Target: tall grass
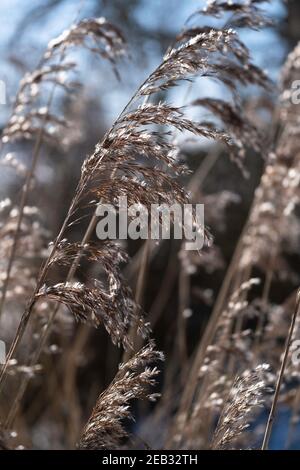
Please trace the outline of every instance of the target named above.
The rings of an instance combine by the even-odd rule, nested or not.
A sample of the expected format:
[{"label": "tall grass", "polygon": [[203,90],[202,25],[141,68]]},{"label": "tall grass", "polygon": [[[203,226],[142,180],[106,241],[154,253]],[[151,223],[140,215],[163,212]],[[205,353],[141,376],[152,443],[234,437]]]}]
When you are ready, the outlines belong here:
[{"label": "tall grass", "polygon": [[[127,44],[120,30],[104,18],[80,20],[50,43],[36,70],[27,74],[21,82],[10,119],[2,134],[2,164],[12,168],[20,182],[21,196],[16,203],[6,199],[0,203],[1,301],[0,306],[1,328],[8,333],[9,349],[0,373],[1,448],[16,447],[16,433],[20,433],[17,444],[33,446],[42,406],[46,406],[54,412],[44,420],[47,431],[54,429],[54,441],[49,437],[48,446],[78,447],[82,449],[106,449],[143,447],[176,448],[231,448],[268,448],[276,413],[282,401],[293,407],[292,430],[299,413],[299,374],[292,360],[292,344],[299,330],[298,305],[295,286],[290,289],[288,300],[275,303],[272,294],[273,285],[295,285],[293,273],[285,258],[284,248],[295,244],[296,209],[299,195],[299,126],[297,105],[292,103],[293,84],[299,69],[299,46],[288,58],[283,68],[281,82],[277,87],[272,85],[263,71],[252,62],[251,56],[239,33],[243,29],[259,30],[271,24],[262,8],[263,0],[227,1],[212,0],[188,20],[194,23],[180,32],[158,66],[139,86],[111,127],[97,143],[93,152],[84,158],[78,180],[66,214],[53,241],[49,243],[49,233],[43,226],[38,208],[29,206],[34,190],[37,169],[47,145],[68,150],[74,137],[66,116],[55,105],[56,92],[74,93],[75,83],[70,80],[76,65],[67,58],[73,48],[83,48],[109,62],[119,80],[118,62],[127,55]],[[132,261],[120,243],[95,239],[98,202],[117,205],[120,196],[126,196],[129,204],[168,204],[204,201],[210,226],[196,227],[204,237],[205,245],[201,253],[188,253],[182,244],[173,243],[169,251],[167,269],[148,315],[146,303],[154,290],[149,267],[160,255],[164,242],[153,243],[149,239],[136,250]],[[204,183],[219,164],[229,165],[228,155],[246,186],[251,175],[247,162],[248,155],[264,162],[264,169],[252,201],[250,210],[218,293],[206,288],[206,279],[226,265],[221,248],[214,239],[214,228],[226,227],[228,206],[238,197],[228,192],[226,181],[221,181],[222,191],[214,195],[205,193]],[[242,90],[250,87],[270,100],[270,93],[277,94],[271,127],[264,133],[247,112]],[[212,150],[193,173],[183,161],[179,136],[186,144],[200,138],[213,142]],[[90,368],[89,345],[96,341],[96,351],[105,351],[102,363],[105,379],[101,389],[85,387],[83,370]],[[210,304],[211,312],[201,332],[197,332],[197,344],[190,345],[189,321],[194,307],[194,290],[201,305]],[[195,91],[194,81],[199,79],[203,91],[208,80],[215,80],[223,90],[225,98],[208,97],[189,98]],[[26,140],[30,142],[32,157],[28,168],[13,154],[5,150]],[[153,337],[162,345],[158,324],[170,342],[164,355],[157,351]],[[165,316],[166,306],[179,291],[172,318]],[[205,273],[196,289],[192,279],[199,267]],[[218,19],[218,27],[202,26],[207,16]],[[139,417],[137,430],[128,424],[128,418],[134,418],[134,407]],[[177,88],[187,89],[183,104],[177,97]],[[141,398],[156,402],[155,406],[148,407],[137,403]],[[157,367],[164,356],[166,360],[161,375]],[[39,388],[42,399],[34,401],[34,390]],[[66,418],[61,418],[62,401],[67,409]],[[103,347],[108,337],[114,347]],[[200,120],[194,119],[195,110],[199,110]],[[29,414],[26,407],[28,401],[33,405]],[[73,228],[80,224],[80,233]],[[257,424],[263,419],[263,428]]]}]

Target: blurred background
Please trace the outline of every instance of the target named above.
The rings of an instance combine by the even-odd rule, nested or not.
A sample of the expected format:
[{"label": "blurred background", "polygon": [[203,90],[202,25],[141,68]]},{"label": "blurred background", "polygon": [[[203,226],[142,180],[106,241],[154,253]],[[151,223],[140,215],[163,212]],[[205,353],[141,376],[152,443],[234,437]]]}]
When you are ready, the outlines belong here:
[{"label": "blurred background", "polygon": [[[70,123],[57,141],[44,144],[37,168],[35,185],[30,195],[30,205],[39,207],[39,220],[47,240],[55,236],[64,218],[78,179],[82,162],[116,118],[138,86],[160,62],[163,55],[189,16],[204,3],[199,0],[45,0],[25,2],[20,0],[2,0],[0,4],[1,27],[0,32],[0,79],[6,84],[6,104],[0,105],[0,128],[4,128],[10,116],[20,81],[25,73],[36,68],[49,42],[76,21],[90,17],[104,17],[119,28],[128,42],[130,58],[124,58],[118,66],[119,79],[108,63],[91,54],[75,49],[67,59],[77,62],[74,74],[75,89],[72,95],[56,94],[53,107]],[[150,315],[158,347],[166,352],[167,358],[172,356],[174,361],[173,341],[178,325],[176,318],[178,309],[183,311],[187,336],[187,357],[191,356],[201,336],[248,213],[255,189],[259,182],[263,167],[263,157],[249,153],[245,162],[250,175],[246,181],[242,178],[239,170],[220,146],[202,141],[180,141],[182,157],[197,175],[197,171],[205,161],[209,163],[204,183],[195,177],[192,181],[195,200],[205,203],[205,219],[215,239],[213,254],[204,252],[200,258],[182,260],[175,241],[159,246],[147,269],[147,286],[142,299],[143,306]],[[99,393],[111,380],[121,357],[119,351],[112,346],[105,332],[90,332],[82,344],[76,343],[77,351],[73,350],[77,326],[62,324],[69,330],[66,350],[54,331],[43,359],[44,365],[58,364],[56,371],[51,373],[51,386],[44,383],[41,375],[37,375],[28,390],[24,399],[23,434],[16,439],[16,445],[33,443],[35,448],[66,447],[73,445]],[[273,0],[265,8],[275,25],[260,32],[252,31],[242,32],[242,38],[250,49],[254,62],[267,71],[273,81],[277,82],[282,64],[288,53],[300,39],[300,1]],[[276,94],[258,94],[250,88],[243,92],[244,106],[266,132],[270,128]],[[213,82],[196,82],[191,90],[175,88],[161,97],[177,103],[183,102],[188,91],[190,100],[209,95],[221,97],[224,91]],[[8,197],[16,204],[20,198],[22,177],[16,178],[15,170],[3,164],[0,168],[0,201]],[[294,277],[274,288],[272,294],[273,301],[280,303],[297,284],[299,279],[297,268],[300,258],[296,253],[289,261],[293,267]],[[14,152],[24,164],[28,165],[32,155],[32,145],[28,140],[6,145],[5,152]],[[137,283],[136,259],[139,254],[139,244],[129,243],[128,250],[134,262],[124,268],[124,273],[134,291]],[[190,278],[188,301],[178,298],[180,263],[186,263]],[[59,369],[58,359],[63,349],[63,355],[72,354],[76,356],[72,378],[66,383],[63,364]],[[15,330],[11,312],[6,312],[2,327],[3,334],[9,342]],[[281,433],[287,415],[284,409],[282,417],[274,434],[272,447],[280,448],[284,439]],[[153,443],[156,436],[149,436],[137,419],[139,432]],[[176,368],[184,358],[178,357],[170,375],[176,377]],[[53,417],[58,415],[63,424],[57,430]],[[83,233],[85,226],[84,222],[75,227],[75,232]],[[84,266],[78,275],[85,277]],[[217,20],[208,20],[209,24],[217,24]],[[35,423],[32,433],[30,423]]]}]

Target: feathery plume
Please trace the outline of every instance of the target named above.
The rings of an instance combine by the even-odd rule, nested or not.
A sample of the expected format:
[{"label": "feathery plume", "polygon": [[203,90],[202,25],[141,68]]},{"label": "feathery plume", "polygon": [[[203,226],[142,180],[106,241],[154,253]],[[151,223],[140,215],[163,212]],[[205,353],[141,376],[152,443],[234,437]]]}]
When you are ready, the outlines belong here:
[{"label": "feathery plume", "polygon": [[221,449],[229,446],[242,434],[244,430],[248,428],[252,412],[258,407],[263,406],[265,394],[270,391],[267,375],[269,368],[268,364],[263,364],[256,367],[254,371],[247,370],[240,376],[236,378],[230,391],[229,396],[221,415],[213,438],[212,445],[212,449]]},{"label": "feathery plume", "polygon": [[132,400],[139,399],[147,399],[154,402],[158,396],[156,393],[149,393],[148,388],[155,386],[155,379],[159,373],[158,369],[149,367],[151,363],[163,360],[163,354],[154,350],[154,343],[151,342],[137,353],[135,356],[126,363],[119,366],[119,370],[110,386],[100,395],[82,434],[79,445],[80,449],[114,449],[119,447],[122,440],[129,435],[121,422],[125,419],[133,419],[129,404]]}]

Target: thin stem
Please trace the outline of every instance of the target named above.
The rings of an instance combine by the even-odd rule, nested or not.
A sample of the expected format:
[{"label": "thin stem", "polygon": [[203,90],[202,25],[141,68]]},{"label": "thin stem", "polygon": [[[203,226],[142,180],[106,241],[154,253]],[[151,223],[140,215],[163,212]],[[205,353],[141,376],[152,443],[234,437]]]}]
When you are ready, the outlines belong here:
[{"label": "thin stem", "polygon": [[69,210],[66,218],[56,239],[54,243],[50,254],[42,269],[37,282],[36,287],[32,296],[28,303],[19,323],[15,337],[13,341],[7,354],[5,364],[4,364],[0,374],[0,392],[2,388],[4,376],[8,366],[9,362],[13,356],[25,332],[36,300],[36,296],[38,293],[46,278],[47,273],[54,255],[56,251],[58,245],[61,240],[66,229],[70,218],[77,203],[78,198],[81,193],[82,192],[78,191],[75,196],[73,200]]},{"label": "thin stem", "polygon": [[[62,238],[79,199],[91,178],[93,173],[92,173],[82,181],[79,181],[76,191],[67,215],[64,221],[60,231],[56,239],[49,257],[45,263],[37,283],[37,286],[32,297],[29,302],[21,320],[21,322],[17,331],[16,337],[20,336],[20,340],[26,328],[28,321],[25,321],[30,315],[35,302],[34,298],[45,279],[49,269],[51,261]],[[142,84],[140,88],[127,104],[115,122],[112,128],[105,135],[102,141],[102,145],[105,142],[108,136],[115,128],[119,122],[121,117],[135,99],[140,89],[144,85]],[[7,357],[10,360],[19,341],[15,338]],[[7,361],[0,375],[0,385],[1,383],[2,377],[7,367]],[[96,170],[99,163],[102,162],[102,157],[94,169]],[[26,324],[22,327],[22,321]],[[96,210],[93,217],[93,219],[96,215]]]},{"label": "thin stem", "polygon": [[258,319],[254,334],[254,362],[256,361],[259,350],[259,346],[263,335],[264,322],[265,322],[267,306],[274,273],[274,266],[276,258],[278,252],[276,248],[272,253],[270,257],[266,274],[265,279],[262,296],[262,310]]},{"label": "thin stem", "polygon": [[[30,167],[27,173],[26,179],[22,190],[22,194],[18,213],[16,229],[14,233],[12,248],[10,252],[5,278],[3,286],[1,299],[0,302],[0,319],[3,312],[3,308],[5,303],[11,272],[16,255],[19,238],[20,237],[21,227],[24,215],[24,210],[27,203],[30,192],[32,179],[33,179],[37,164],[39,159],[41,147],[43,142],[43,138],[45,127],[49,113],[49,109],[52,103],[57,84],[55,82],[50,93],[46,107],[47,111],[44,116],[40,127],[38,133],[34,148],[33,155]],[[59,63],[61,63],[64,57],[64,50],[63,50],[60,57]]]},{"label": "thin stem", "polygon": [[264,436],[261,450],[265,450],[268,449],[270,439],[272,431],[275,416],[277,409],[280,392],[281,387],[283,380],[288,358],[289,353],[294,331],[297,316],[299,311],[300,301],[300,292],[298,291],[296,306],[292,318],[288,335],[286,342],[285,348],[277,381],[276,385],[272,404],[267,423]]},{"label": "thin stem", "polygon": [[174,248],[170,253],[165,272],[160,285],[160,288],[150,308],[149,313],[149,320],[152,328],[156,325],[163,311],[166,306],[169,299],[172,294],[174,285],[176,281],[177,277],[178,267],[178,261],[177,257],[174,252]]},{"label": "thin stem", "polygon": [[[150,238],[145,241],[143,248],[143,254],[138,275],[136,290],[135,295],[135,304],[137,309],[141,305],[144,293],[146,276],[148,266],[150,246],[151,244],[151,240]],[[125,350],[123,355],[122,362],[127,362],[131,358],[135,351],[139,350],[141,345],[139,343],[138,345],[137,324],[135,323],[131,325],[129,333],[129,338],[133,345],[133,350]]]},{"label": "thin stem", "polygon": [[[56,316],[60,307],[60,303],[57,303],[50,315],[48,322],[45,328],[40,337],[39,343],[36,352],[32,357],[29,366],[33,366],[37,362],[42,351]],[[5,424],[6,428],[10,427],[14,420],[21,400],[25,392],[30,379],[25,377],[19,388],[16,397]],[[66,282],[70,282],[75,273],[81,258],[83,250],[78,252],[78,253],[71,266],[66,278]],[[82,246],[86,243],[90,236],[95,226],[96,222],[96,218],[95,213],[92,218],[84,236],[82,240]]]},{"label": "thin stem", "polygon": [[189,307],[190,291],[190,279],[189,275],[185,270],[183,263],[181,261],[179,276],[179,303],[177,323],[177,338],[178,352],[180,363],[180,368],[184,366],[188,358],[187,350],[186,333],[186,325],[185,310]]},{"label": "thin stem", "polygon": [[[198,377],[198,371],[202,364],[206,354],[207,348],[212,341],[217,327],[219,317],[222,311],[226,299],[231,286],[231,283],[242,251],[244,235],[248,227],[248,221],[246,223],[240,238],[223,283],[211,316],[207,325],[194,359],[191,370],[190,377],[185,388],[180,406],[180,411],[183,413],[190,409],[193,401],[194,393],[197,387]],[[188,413],[185,414],[188,418]]]},{"label": "thin stem", "polygon": [[[14,339],[7,354],[5,363],[0,374],[0,393],[2,389],[5,375],[9,362],[13,356],[25,332],[35,304],[36,296],[44,282],[48,273],[54,255],[68,225],[71,217],[82,194],[86,188],[94,173],[104,157],[103,155],[97,163],[93,172],[79,180],[75,193],[66,217],[53,245],[51,252],[42,269],[37,281],[36,287],[32,296],[29,301],[25,310],[22,316]],[[113,132],[120,122],[121,118],[135,100],[139,98],[139,93],[142,88],[149,78],[146,78],[125,106],[114,123],[110,130],[106,132],[102,140],[101,145],[103,146],[111,133]],[[93,216],[83,240],[88,239],[92,231],[96,218],[96,208]],[[79,253],[74,262],[71,268],[71,273],[74,274],[81,256],[83,250],[79,250]],[[58,305],[55,312],[51,317],[53,321],[59,307]]]}]

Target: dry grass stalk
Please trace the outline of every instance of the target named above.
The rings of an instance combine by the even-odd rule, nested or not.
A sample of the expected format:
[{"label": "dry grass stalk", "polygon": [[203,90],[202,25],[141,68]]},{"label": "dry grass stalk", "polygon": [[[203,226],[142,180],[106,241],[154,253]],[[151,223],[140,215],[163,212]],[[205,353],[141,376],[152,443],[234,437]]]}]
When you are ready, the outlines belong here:
[{"label": "dry grass stalk", "polygon": [[[0,374],[0,388],[6,377],[21,377],[20,386],[1,428],[11,428],[30,379],[40,372],[39,359],[60,313],[72,312],[68,317],[95,327],[104,326],[112,343],[123,348],[126,359],[132,354],[131,348],[149,337],[150,329],[140,306],[146,286],[146,268],[155,250],[152,243],[146,243],[139,273],[135,301],[122,275],[122,263],[127,262],[127,257],[118,244],[90,241],[97,222],[96,209],[98,202],[117,205],[119,197],[126,196],[129,204],[142,204],[148,208],[154,203],[181,204],[192,200],[180,180],[188,171],[180,160],[176,136],[181,133],[214,140],[225,145],[227,152],[246,175],[244,160],[248,147],[266,157],[261,134],[245,113],[239,90],[241,86],[255,85],[269,90],[269,83],[263,71],[253,64],[248,49],[233,28],[250,28],[256,30],[270,23],[261,8],[263,0],[229,1],[211,0],[205,9],[197,11],[193,18],[210,15],[219,19],[218,27],[194,26],[182,31],[159,65],[139,87],[114,123],[84,162],[74,196],[59,232],[46,254],[44,249],[45,235],[41,227],[34,232],[33,212],[26,204],[32,184],[41,146],[45,142],[56,147],[58,134],[69,126],[66,120],[50,111],[54,90],[60,87],[68,93],[77,85],[62,78],[62,73],[73,73],[75,64],[65,61],[66,50],[80,46],[110,61],[117,75],[116,60],[124,54],[125,41],[119,30],[102,18],[81,21],[51,42],[38,69],[25,77],[20,86],[13,115],[4,131],[3,144],[22,139],[37,139],[31,168],[28,173],[14,153],[7,154],[1,162],[26,179],[20,207],[11,209],[9,200],[0,201],[1,228],[0,252],[8,263],[1,274],[2,302],[18,301],[30,287],[31,293]],[[188,356],[186,322],[182,314],[190,314],[192,276],[201,263],[213,272],[225,263],[217,246],[204,251],[200,262],[190,253],[180,253],[179,308],[176,340],[164,384],[171,406],[162,401],[154,413],[164,420],[162,434],[169,436],[169,443],[177,447],[222,449],[245,443],[247,427],[257,408],[266,398],[269,384],[274,378],[263,363],[277,366],[281,350],[279,346],[287,331],[285,304],[273,305],[269,298],[275,272],[293,278],[281,255],[283,241],[291,241],[296,229],[291,229],[291,214],[299,201],[299,124],[297,108],[291,105],[292,83],[299,70],[299,45],[290,56],[283,70],[280,101],[277,111],[280,127],[272,152],[268,152],[264,174],[256,192],[249,218],[242,233],[214,310],[191,367]],[[156,399],[156,394],[148,393],[148,387],[154,385],[158,370],[147,365],[162,358],[151,342],[131,359],[122,364],[113,382],[99,397],[79,443],[80,449],[113,449],[122,447],[129,434],[125,422],[133,416],[128,403],[139,398]],[[279,404],[294,401],[295,415],[299,402],[299,389],[281,394],[283,384],[300,377],[291,360],[291,343],[299,329],[298,298],[290,327],[263,443],[263,449],[268,446],[275,414]],[[81,409],[74,388],[80,353],[87,345],[87,335],[80,328],[75,347],[66,348],[66,361],[70,368],[62,388],[66,398],[75,406],[67,420],[69,442],[75,442],[80,426]],[[159,100],[173,87],[197,78],[214,79],[228,92],[229,100],[202,97],[182,106]],[[14,357],[33,317],[45,302],[50,313],[42,325],[36,345],[30,343],[31,359],[27,365],[20,365]],[[226,203],[236,197],[226,191],[204,197],[197,187],[192,193],[193,200],[201,197],[218,222],[220,230],[224,224]],[[20,272],[25,264],[19,255],[22,250],[37,261],[45,260],[37,277],[35,270],[28,270],[28,279],[17,287]],[[173,252],[161,290],[175,285],[178,265]],[[91,217],[82,239],[74,241],[71,231],[78,220],[84,220],[83,210]],[[157,300],[155,323],[167,302],[169,293],[161,292]],[[207,119],[192,120],[188,115],[189,107],[199,107]],[[37,106],[48,83],[53,88],[46,106]],[[263,275],[262,292],[256,287],[249,296],[249,290],[259,282],[253,278],[255,268]],[[84,280],[78,281],[75,274],[81,265],[85,267]],[[52,373],[49,390],[55,390],[58,373]],[[209,246],[211,238],[205,227],[199,227]],[[101,281],[94,278],[95,266],[100,266]],[[107,359],[108,367],[114,365],[116,351]],[[178,356],[184,365],[177,381]],[[68,336],[59,334],[63,348],[67,346]],[[176,412],[182,383],[186,387]],[[205,293],[201,286],[196,293],[200,296]],[[258,319],[257,327],[247,326]],[[171,422],[175,410],[176,426]],[[219,421],[215,430],[215,420],[219,415]],[[204,167],[201,183],[207,172]],[[94,273],[86,275],[93,266]]]},{"label": "dry grass stalk", "polygon": [[[226,58],[228,50],[232,57],[228,66],[231,71],[235,71],[236,82],[253,83],[265,83],[265,77],[250,64],[247,51],[236,38],[235,34],[231,30],[217,31],[212,30],[208,33],[197,35],[184,44],[174,48],[167,55],[162,63],[145,81],[137,91],[105,137],[102,142],[97,145],[94,154],[86,159],[82,168],[81,178],[79,182],[72,202],[65,220],[53,245],[51,253],[40,274],[35,292],[23,316],[14,341],[8,354],[8,360],[12,356],[25,330],[39,292],[46,279],[53,258],[66,230],[70,223],[89,187],[97,182],[98,177],[108,168],[113,172],[122,172],[127,179],[133,174],[136,181],[138,171],[150,186],[156,178],[168,183],[169,187],[168,191],[162,190],[159,194],[160,199],[172,189],[174,199],[183,202],[183,192],[179,191],[174,180],[167,174],[153,167],[144,168],[136,165],[133,160],[135,155],[132,151],[133,147],[138,148],[149,158],[155,161],[159,157],[159,161],[167,159],[172,169],[173,165],[172,153],[176,150],[165,145],[163,135],[158,141],[156,132],[141,130],[146,126],[151,126],[155,124],[165,124],[180,131],[187,130],[198,135],[219,139],[230,144],[230,138],[207,123],[194,123],[183,116],[180,110],[165,104],[149,104],[137,106],[135,111],[127,111],[142,95],[149,95],[172,86],[182,80],[191,78],[196,72],[200,73],[204,70],[207,77],[207,67],[217,67],[218,79],[228,85],[228,68],[221,69],[217,62],[221,57]],[[180,165],[174,173],[182,172]],[[235,82],[231,79],[231,89]]]},{"label": "dry grass stalk", "polygon": [[254,409],[264,403],[264,394],[269,391],[267,376],[269,368],[267,364],[262,364],[253,371],[246,371],[240,376],[236,378],[230,391],[228,398],[221,415],[212,442],[212,449],[218,449],[227,448],[249,427],[249,420]]},{"label": "dry grass stalk", "polygon": [[[73,84],[63,75],[74,70],[76,64],[64,61],[70,47],[77,46],[88,47],[91,52],[96,53],[112,62],[115,69],[115,59],[125,53],[125,41],[120,31],[103,18],[97,19],[84,20],[74,25],[58,38],[50,42],[46,51],[38,67],[34,72],[26,74],[21,83],[15,102],[12,115],[2,134],[2,143],[10,143],[22,139],[35,139],[33,154],[30,167],[26,173],[26,178],[23,188],[19,208],[19,215],[13,243],[8,260],[6,272],[6,278],[4,282],[0,304],[0,316],[4,305],[8,286],[17,248],[25,206],[26,206],[31,188],[32,181],[40,155],[41,148],[44,141],[56,141],[61,130],[67,126],[66,120],[62,117],[51,114],[50,110],[57,87],[63,88],[67,94],[73,90]],[[43,107],[39,106],[39,99],[44,91],[44,84],[51,85],[48,99]],[[20,172],[20,164],[15,160],[13,166]],[[89,48],[89,40],[97,44]],[[52,63],[58,57],[57,63]],[[9,159],[10,166],[13,159]]]},{"label": "dry grass stalk", "polygon": [[292,341],[297,318],[298,317],[300,302],[300,296],[298,292],[296,305],[291,321],[289,332],[287,337],[284,351],[276,385],[275,390],[274,396],[266,428],[262,445],[262,450],[268,449],[269,441],[271,436],[273,424],[278,404],[279,396],[282,384],[291,346]]},{"label": "dry grass stalk", "polygon": [[[219,101],[211,100],[200,100],[199,104],[214,110],[219,118],[220,116],[224,122],[226,129],[228,126],[228,116],[236,116],[236,109],[239,109],[239,101],[236,90],[232,84],[232,77],[237,77],[237,80],[241,85],[253,80],[255,84],[267,86],[264,74],[252,65],[235,70],[231,61],[228,61],[225,67],[225,85],[232,91],[235,98],[235,106],[229,105],[223,106]],[[240,24],[240,26],[253,28],[262,26],[264,22],[260,18],[261,15],[259,5],[254,2],[249,2],[245,5],[240,2],[221,2],[213,1],[208,4],[207,8],[198,12],[205,14],[211,12],[221,18],[226,17],[226,13],[230,12],[230,17],[225,20],[225,28],[235,24]],[[213,313],[199,346],[191,372],[191,379],[187,384],[183,396],[179,414],[181,416],[189,410],[192,405],[195,391],[197,390],[197,372],[201,367],[205,358],[207,347],[212,343],[218,322],[218,319],[224,305],[223,303],[220,309],[216,305]],[[243,150],[244,144],[247,140],[247,136],[255,134],[255,127],[243,120],[243,126],[238,126],[238,131],[234,125],[238,123],[238,119],[234,118],[231,123],[231,134],[238,137],[238,145]],[[238,36],[234,33],[237,46],[235,52],[236,56],[240,59],[242,64],[248,63],[249,57],[245,45],[239,40]],[[240,242],[238,253],[232,263],[232,268],[232,272],[239,257],[242,244]],[[231,278],[227,278],[226,288],[232,287]],[[180,38],[190,34],[189,30],[181,34]],[[259,148],[259,137],[254,141],[257,148]],[[231,79],[226,76],[228,70]],[[217,75],[218,68],[214,71]],[[234,286],[237,290],[239,285]],[[190,31],[196,30],[198,28],[194,28]],[[244,68],[247,69],[246,76]]]},{"label": "dry grass stalk", "polygon": [[110,386],[100,395],[82,434],[79,445],[80,449],[113,449],[120,448],[123,439],[129,435],[122,423],[124,419],[133,419],[129,404],[132,400],[139,399],[147,399],[154,402],[158,396],[156,393],[149,393],[149,387],[155,386],[155,379],[159,372],[156,367],[152,368],[148,365],[152,363],[163,360],[163,355],[154,349],[154,344],[150,343],[142,349],[131,359],[127,362],[120,365],[119,370]]}]

